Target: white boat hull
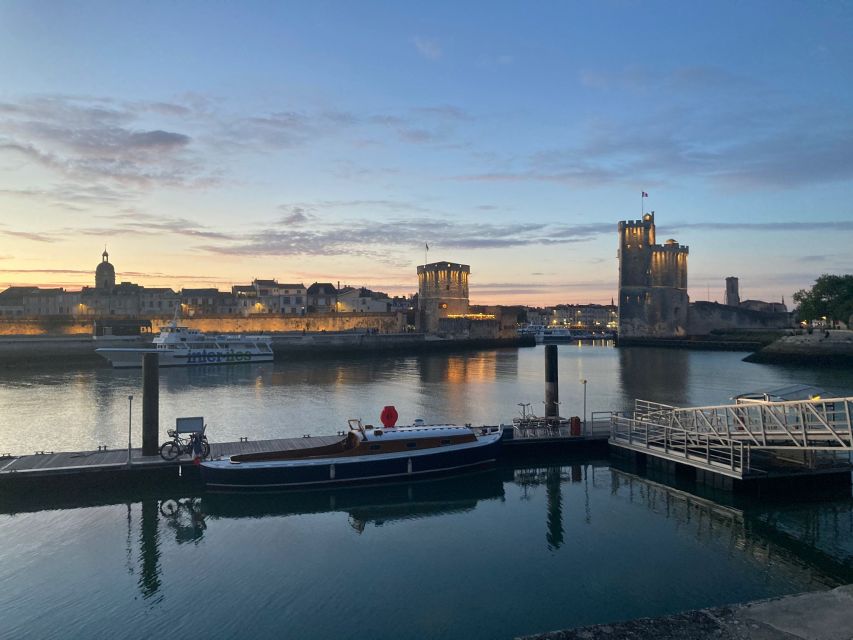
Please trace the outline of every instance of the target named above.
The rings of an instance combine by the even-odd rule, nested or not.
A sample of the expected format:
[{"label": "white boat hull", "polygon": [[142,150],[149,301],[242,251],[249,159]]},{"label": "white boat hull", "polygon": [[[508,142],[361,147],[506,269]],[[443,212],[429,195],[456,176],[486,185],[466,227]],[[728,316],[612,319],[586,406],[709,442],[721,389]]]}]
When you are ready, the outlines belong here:
[{"label": "white boat hull", "polygon": [[144,354],[151,353],[159,354],[159,367],[198,366],[256,363],[273,361],[273,354],[269,352],[227,349],[191,350],[145,348],[141,349],[123,348],[100,348],[95,351],[110,362],[114,368],[141,368]]}]

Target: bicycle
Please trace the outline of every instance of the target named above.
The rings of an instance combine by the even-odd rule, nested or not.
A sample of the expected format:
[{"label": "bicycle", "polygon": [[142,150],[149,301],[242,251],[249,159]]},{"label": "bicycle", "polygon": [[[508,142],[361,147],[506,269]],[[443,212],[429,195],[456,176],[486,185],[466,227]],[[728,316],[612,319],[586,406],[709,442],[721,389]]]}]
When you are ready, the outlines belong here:
[{"label": "bicycle", "polygon": [[170,429],[166,433],[173,439],[162,444],[160,448],[160,454],[163,459],[169,461],[173,460],[184,454],[193,454],[193,446],[196,438],[200,438],[202,458],[208,458],[210,454],[210,446],[207,438],[202,431],[198,432],[190,432],[187,439],[182,439],[179,433],[175,430]]}]

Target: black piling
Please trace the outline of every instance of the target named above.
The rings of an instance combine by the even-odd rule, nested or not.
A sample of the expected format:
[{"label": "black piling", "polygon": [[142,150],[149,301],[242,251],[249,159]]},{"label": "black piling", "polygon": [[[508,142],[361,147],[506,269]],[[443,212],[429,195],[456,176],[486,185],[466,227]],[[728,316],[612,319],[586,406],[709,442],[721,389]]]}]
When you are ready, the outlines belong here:
[{"label": "black piling", "polygon": [[560,416],[558,406],[559,402],[558,377],[557,345],[545,345],[545,415],[546,419],[556,419]]},{"label": "black piling", "polygon": [[142,411],[142,456],[150,456],[157,455],[159,448],[159,356],[155,353],[146,353],[143,357],[143,388]]}]

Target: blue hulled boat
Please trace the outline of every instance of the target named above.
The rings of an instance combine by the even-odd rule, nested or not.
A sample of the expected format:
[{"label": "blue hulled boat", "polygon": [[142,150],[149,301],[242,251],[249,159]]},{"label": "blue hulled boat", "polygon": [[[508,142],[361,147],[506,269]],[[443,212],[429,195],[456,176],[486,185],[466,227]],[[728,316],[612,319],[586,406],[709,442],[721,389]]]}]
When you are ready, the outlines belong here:
[{"label": "blue hulled boat", "polygon": [[374,426],[362,424],[361,420],[349,420],[350,431],[334,444],[302,449],[235,455],[225,459],[205,461],[201,465],[202,478],[208,487],[216,489],[271,489],[408,479],[444,472],[456,471],[491,464],[496,458],[503,428],[496,426],[475,427],[450,425]]}]

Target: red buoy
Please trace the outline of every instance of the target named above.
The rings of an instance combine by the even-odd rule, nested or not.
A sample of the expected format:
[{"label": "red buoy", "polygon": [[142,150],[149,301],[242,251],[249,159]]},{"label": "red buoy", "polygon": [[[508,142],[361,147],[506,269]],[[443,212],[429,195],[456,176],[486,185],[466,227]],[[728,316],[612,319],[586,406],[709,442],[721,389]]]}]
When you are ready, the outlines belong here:
[{"label": "red buoy", "polygon": [[385,406],[382,411],[380,417],[382,423],[384,427],[389,428],[393,428],[396,424],[398,417],[398,412],[394,406]]}]

